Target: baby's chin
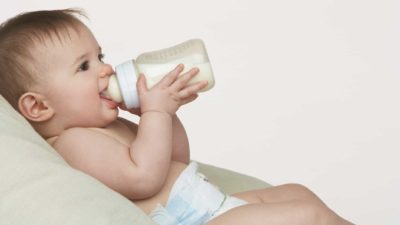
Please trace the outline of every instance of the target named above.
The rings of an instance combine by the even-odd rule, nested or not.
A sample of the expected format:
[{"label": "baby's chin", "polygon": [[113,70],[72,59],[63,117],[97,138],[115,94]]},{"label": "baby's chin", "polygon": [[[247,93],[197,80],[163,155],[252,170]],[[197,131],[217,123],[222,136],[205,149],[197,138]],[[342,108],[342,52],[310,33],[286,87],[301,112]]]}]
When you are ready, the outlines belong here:
[{"label": "baby's chin", "polygon": [[85,127],[95,127],[102,128],[106,127],[116,121],[118,117],[118,108],[117,108],[113,110],[107,110],[106,115],[102,114],[104,115],[100,118],[95,119],[97,120],[92,120],[85,125]]},{"label": "baby's chin", "polygon": [[107,115],[107,116],[104,120],[103,122],[102,120],[102,126],[99,127],[103,127],[107,126],[116,120],[117,120],[118,116],[119,109],[118,108],[114,108],[112,112],[114,112]]}]

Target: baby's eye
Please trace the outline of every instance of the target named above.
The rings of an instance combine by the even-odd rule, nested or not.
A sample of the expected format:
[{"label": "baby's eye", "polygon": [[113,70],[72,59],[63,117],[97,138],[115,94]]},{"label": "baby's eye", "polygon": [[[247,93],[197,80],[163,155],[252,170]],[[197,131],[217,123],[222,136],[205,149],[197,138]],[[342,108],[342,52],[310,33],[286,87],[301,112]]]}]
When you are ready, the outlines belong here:
[{"label": "baby's eye", "polygon": [[98,55],[98,57],[99,61],[104,62],[103,59],[104,61],[105,54],[102,53]]},{"label": "baby's eye", "polygon": [[78,71],[87,71],[89,68],[89,62],[88,61],[84,61],[79,67]]}]

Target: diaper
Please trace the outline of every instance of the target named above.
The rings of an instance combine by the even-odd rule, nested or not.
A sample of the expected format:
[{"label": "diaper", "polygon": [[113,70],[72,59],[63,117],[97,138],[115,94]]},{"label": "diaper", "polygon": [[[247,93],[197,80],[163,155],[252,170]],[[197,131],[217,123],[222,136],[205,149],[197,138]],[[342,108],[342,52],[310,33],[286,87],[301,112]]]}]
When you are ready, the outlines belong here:
[{"label": "diaper", "polygon": [[195,162],[191,162],[186,169],[182,172],[173,186],[168,200],[165,207],[159,204],[156,207],[149,215],[153,221],[160,225],[200,225],[206,223],[212,219],[233,208],[246,204],[247,202],[237,198],[228,195],[224,193],[216,186],[208,182],[207,178],[198,172],[198,164]]}]

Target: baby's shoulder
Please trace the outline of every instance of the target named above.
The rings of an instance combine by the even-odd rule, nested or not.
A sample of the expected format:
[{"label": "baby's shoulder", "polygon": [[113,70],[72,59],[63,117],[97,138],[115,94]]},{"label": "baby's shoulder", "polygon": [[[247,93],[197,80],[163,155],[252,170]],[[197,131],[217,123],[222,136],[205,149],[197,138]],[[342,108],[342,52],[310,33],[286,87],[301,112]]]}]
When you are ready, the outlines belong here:
[{"label": "baby's shoulder", "polygon": [[136,137],[137,126],[129,121],[122,119],[123,120],[118,119],[108,125],[104,127],[73,127],[65,130],[56,137],[47,138],[47,142],[54,147],[66,146],[73,147],[77,147],[74,145],[84,145],[88,143],[95,144],[95,143],[114,142],[119,142],[120,144],[129,145]]},{"label": "baby's shoulder", "polygon": [[91,128],[77,127],[73,127],[64,130],[58,135],[46,139],[47,142],[54,147],[56,145],[63,144],[71,142],[72,143],[78,143],[75,141],[78,141],[82,139],[86,139],[86,141],[89,136],[96,136],[96,134],[95,130]]},{"label": "baby's shoulder", "polygon": [[72,127],[74,128],[69,128],[64,130],[60,133],[58,135],[46,138],[46,140],[49,144],[53,146],[53,145],[61,139],[64,139],[75,135],[79,136],[83,133],[85,132],[85,128],[77,127]]}]

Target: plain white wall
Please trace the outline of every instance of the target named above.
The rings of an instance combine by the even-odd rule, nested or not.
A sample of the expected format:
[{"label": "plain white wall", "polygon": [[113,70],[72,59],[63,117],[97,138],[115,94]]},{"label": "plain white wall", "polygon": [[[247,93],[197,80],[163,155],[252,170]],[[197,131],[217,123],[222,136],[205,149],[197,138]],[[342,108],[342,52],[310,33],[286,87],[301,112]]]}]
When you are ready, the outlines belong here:
[{"label": "plain white wall", "polygon": [[194,37],[201,38],[205,41],[216,77],[216,87],[209,92],[202,94],[196,102],[186,106],[179,112],[188,132],[194,159],[245,173],[262,179],[276,185],[288,182],[302,183],[314,191],[338,213],[359,224],[399,224],[400,209],[397,205],[400,200],[400,171],[398,151],[400,147],[400,71],[399,67],[400,53],[400,2],[393,0],[287,0],[275,1],[249,0],[191,1],[185,0],[149,1],[64,1],[2,0],[0,11],[1,21],[22,11],[71,7],[80,7],[86,10],[90,18],[89,24],[106,53],[106,60],[114,65],[136,56],[142,52],[167,47]]}]

